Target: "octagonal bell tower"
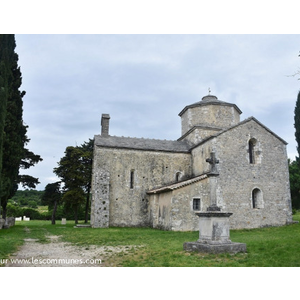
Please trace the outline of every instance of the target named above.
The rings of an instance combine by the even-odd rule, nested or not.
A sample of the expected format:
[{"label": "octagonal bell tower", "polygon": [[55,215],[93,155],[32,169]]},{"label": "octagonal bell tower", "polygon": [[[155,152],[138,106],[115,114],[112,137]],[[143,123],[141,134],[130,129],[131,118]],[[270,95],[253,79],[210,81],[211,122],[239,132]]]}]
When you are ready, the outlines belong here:
[{"label": "octagonal bell tower", "polygon": [[214,95],[207,95],[202,98],[202,100],[193,104],[187,106],[178,114],[181,118],[181,124],[182,136],[177,140],[187,140],[191,144],[196,144],[200,142],[204,139],[215,134],[220,131],[240,123],[240,114],[243,112],[234,104],[221,101]]}]

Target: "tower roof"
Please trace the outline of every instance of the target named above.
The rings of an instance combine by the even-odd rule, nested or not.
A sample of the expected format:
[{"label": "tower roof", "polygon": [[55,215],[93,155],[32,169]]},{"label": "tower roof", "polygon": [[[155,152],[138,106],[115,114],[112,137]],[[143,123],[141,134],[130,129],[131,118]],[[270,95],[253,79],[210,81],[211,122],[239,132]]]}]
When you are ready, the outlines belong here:
[{"label": "tower roof", "polygon": [[215,101],[219,102],[223,102],[219,100],[218,99],[216,96],[212,95],[209,94],[209,95],[204,96],[201,101],[202,102],[206,102],[204,103],[211,102],[217,102]]},{"label": "tower roof", "polygon": [[210,94],[203,97],[202,100],[190,105],[186,106],[179,114],[179,116],[182,116],[187,109],[192,108],[199,106],[212,105],[231,106],[235,108],[238,112],[240,115],[242,112],[235,104],[222,101],[218,100],[217,96],[211,95]]}]

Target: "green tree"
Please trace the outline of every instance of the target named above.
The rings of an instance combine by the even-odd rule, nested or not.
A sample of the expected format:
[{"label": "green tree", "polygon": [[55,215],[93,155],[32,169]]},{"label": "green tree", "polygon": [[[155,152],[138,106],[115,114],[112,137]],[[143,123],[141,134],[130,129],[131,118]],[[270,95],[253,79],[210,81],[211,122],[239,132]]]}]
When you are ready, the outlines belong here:
[{"label": "green tree", "polygon": [[289,162],[290,184],[292,202],[292,206],[295,210],[300,208],[300,158],[299,160],[300,154],[300,90],[297,97],[296,104],[294,112],[294,118],[295,136],[297,147],[298,156],[297,156],[295,161],[291,162],[290,160]]},{"label": "green tree", "polygon": [[[81,146],[73,147],[66,147],[65,155],[58,164],[60,166],[54,169],[54,173],[59,176],[64,184],[64,190],[63,201],[66,205],[66,207],[73,208],[75,215],[75,220],[77,220],[78,209],[84,202],[83,198],[85,198],[85,223],[89,222],[88,221],[88,216],[90,205],[90,197],[91,183],[92,173],[93,151],[94,140],[90,138],[88,142],[84,142]],[[76,198],[74,195],[77,193]]]},{"label": "green tree", "polygon": [[37,205],[41,205],[41,199],[43,195],[44,191],[39,191],[31,189],[27,189],[25,190],[18,190],[15,194],[11,199],[16,205],[22,206],[26,206],[31,201],[33,201],[37,203]]},{"label": "green tree", "polygon": [[83,171],[83,175],[84,185],[83,187],[86,194],[85,216],[85,223],[89,222],[88,221],[88,215],[90,204],[89,206],[90,200],[89,201],[90,195],[91,186],[92,174],[93,153],[94,140],[93,139],[89,139],[89,141],[84,143],[79,147],[81,148],[83,152],[82,157]]},{"label": "green tree", "polygon": [[66,191],[63,196],[63,200],[65,203],[67,208],[71,208],[74,212],[74,216],[75,224],[78,224],[78,215],[80,206],[84,203],[85,198],[85,194],[82,188],[78,186],[79,187],[75,187],[75,185],[73,188]]},{"label": "green tree", "polygon": [[59,203],[60,203],[62,195],[61,194],[60,188],[61,182],[56,182],[54,183],[48,184],[46,185],[44,193],[42,197],[42,203],[48,205],[49,207],[53,207],[52,218],[51,218],[53,226],[55,224],[56,214],[57,208]]},{"label": "green tree", "polygon": [[14,35],[11,34],[7,35],[0,35],[0,63],[0,69],[3,73],[1,76],[1,89],[5,93],[0,97],[6,97],[6,111],[4,115],[5,119],[0,120],[4,124],[4,128],[2,142],[2,155],[0,192],[1,204],[3,211],[3,217],[6,218],[6,209],[7,201],[16,193],[19,183],[34,188],[39,183],[37,178],[29,176],[19,176],[19,169],[24,168],[26,169],[42,160],[40,156],[36,155],[25,148],[30,140],[26,135],[28,126],[24,125],[23,120],[23,98],[26,92],[19,90],[22,83],[22,78],[20,68],[18,65],[18,56],[15,52],[16,43]]},{"label": "green tree", "polygon": [[290,184],[291,194],[292,204],[292,208],[296,209],[300,209],[300,167],[298,162],[296,161],[292,161],[292,163],[289,159],[289,164]]},{"label": "green tree", "polygon": [[9,55],[10,54],[9,47],[5,46],[8,45],[10,41],[7,35],[0,35],[0,218],[1,216],[1,201],[2,183],[1,176],[2,172],[3,150],[3,146],[5,134],[4,130],[5,126],[6,114],[7,107],[8,89],[8,79],[7,81],[8,73],[8,68],[6,62],[10,60]]},{"label": "green tree", "polygon": [[68,207],[72,208],[74,212],[75,223],[78,224],[78,209],[82,203],[83,204],[85,199],[85,195],[83,190],[85,185],[84,174],[84,168],[83,161],[84,151],[79,147],[70,146],[66,148],[64,157],[60,159],[59,163],[57,168],[54,168],[54,172],[61,180],[64,185],[63,188],[63,193],[62,200],[66,205]]},{"label": "green tree", "polygon": [[298,160],[300,156],[300,90],[298,93],[295,109],[294,112],[294,118],[295,136],[297,144],[297,148],[298,156],[296,160]]},{"label": "green tree", "polygon": [[28,207],[33,208],[38,208],[38,206],[36,202],[31,200],[31,201],[28,202]]}]

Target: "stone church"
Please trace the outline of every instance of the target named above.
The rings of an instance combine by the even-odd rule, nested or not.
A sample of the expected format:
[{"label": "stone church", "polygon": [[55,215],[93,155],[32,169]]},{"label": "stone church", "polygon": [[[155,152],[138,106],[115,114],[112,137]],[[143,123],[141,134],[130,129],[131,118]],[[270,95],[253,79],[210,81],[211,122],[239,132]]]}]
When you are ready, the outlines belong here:
[{"label": "stone church", "polygon": [[91,226],[95,228],[112,226],[141,227],[148,226],[165,230],[186,231],[199,230],[199,219],[195,213],[206,211],[211,202],[213,188],[216,205],[222,210],[232,213],[229,226],[233,229],[284,225],[292,222],[291,200],[290,193],[288,163],[285,141],[253,117],[240,121],[241,110],[234,104],[218,100],[217,96],[207,95],[200,101],[185,107],[179,114],[181,121],[181,136],[177,141],[121,137],[109,135],[109,115],[103,113],[101,123],[101,135],[96,135],[94,141],[94,149],[91,214]]}]

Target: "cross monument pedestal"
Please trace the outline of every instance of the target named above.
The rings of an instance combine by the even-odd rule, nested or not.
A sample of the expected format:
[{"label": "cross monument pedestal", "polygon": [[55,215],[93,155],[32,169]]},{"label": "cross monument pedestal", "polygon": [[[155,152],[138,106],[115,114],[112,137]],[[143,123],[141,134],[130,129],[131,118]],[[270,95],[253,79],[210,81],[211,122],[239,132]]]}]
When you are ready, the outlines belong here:
[{"label": "cross monument pedestal", "polygon": [[183,244],[183,249],[186,251],[192,251],[210,253],[231,253],[246,252],[246,244],[240,243],[235,243],[230,240],[229,218],[232,214],[232,213],[213,211],[208,212],[196,213],[199,217],[199,239],[194,242],[187,242]]},{"label": "cross monument pedestal", "polygon": [[229,217],[233,214],[228,212],[221,212],[221,208],[217,206],[216,187],[216,178],[219,174],[215,165],[220,162],[215,157],[215,153],[211,152],[211,158],[205,160],[211,164],[210,181],[210,193],[211,205],[208,207],[206,212],[199,212],[195,214],[199,217],[199,239],[195,242],[187,242],[183,244],[184,251],[193,251],[211,253],[231,253],[246,252],[246,244],[240,243],[235,243],[230,240],[230,232]]}]

